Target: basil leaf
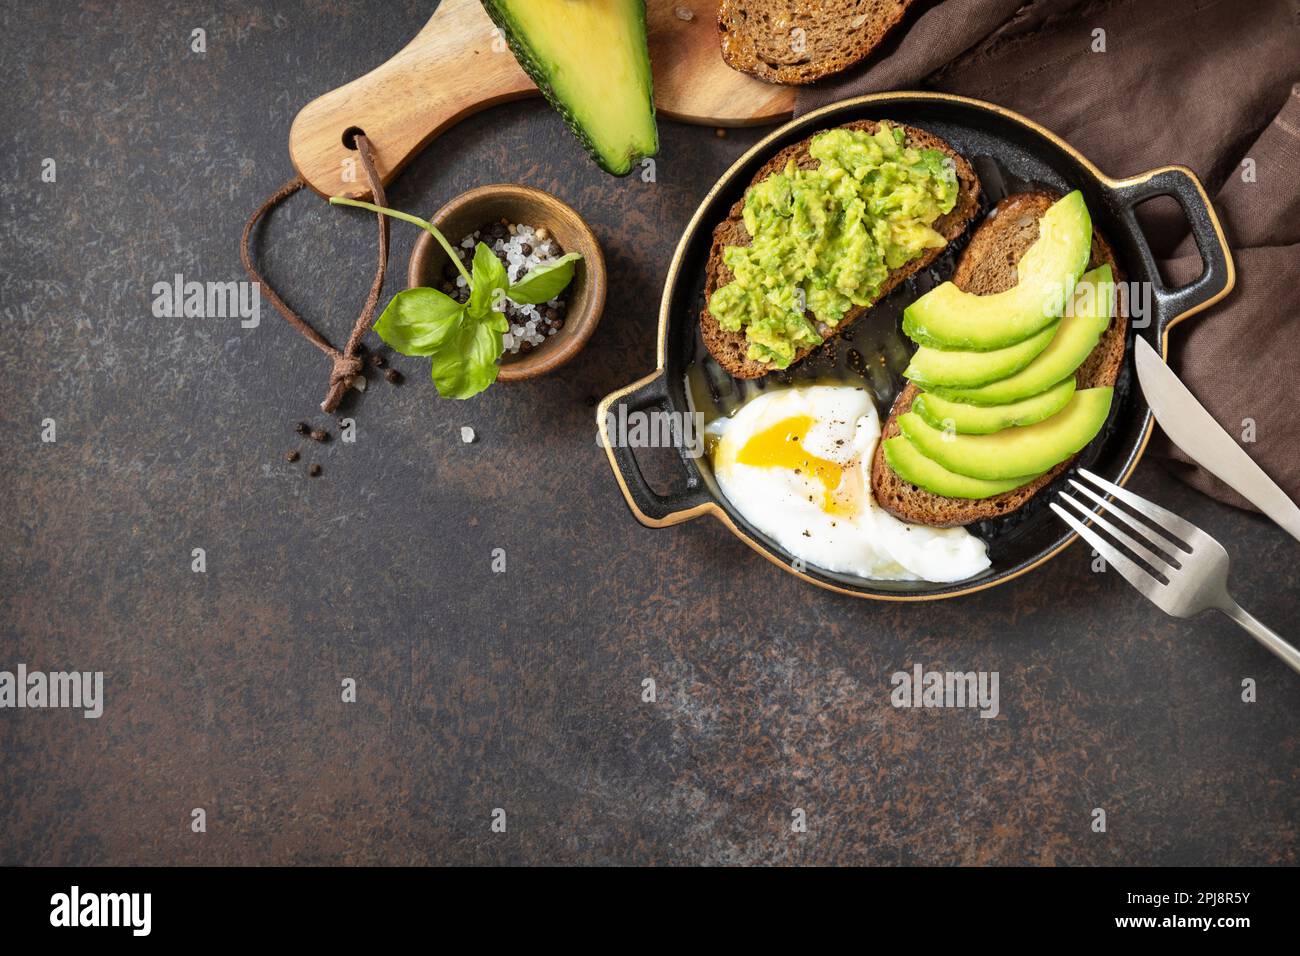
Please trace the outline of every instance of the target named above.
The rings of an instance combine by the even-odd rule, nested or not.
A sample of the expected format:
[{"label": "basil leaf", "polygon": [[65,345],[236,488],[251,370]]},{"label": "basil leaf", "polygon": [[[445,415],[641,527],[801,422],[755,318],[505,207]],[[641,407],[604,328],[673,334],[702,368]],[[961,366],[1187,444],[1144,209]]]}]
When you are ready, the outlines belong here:
[{"label": "basil leaf", "polygon": [[507,290],[508,298],[519,304],[536,304],[548,301],[560,293],[571,281],[574,271],[576,261],[583,257],[578,253],[567,253],[554,262],[531,271]]},{"label": "basil leaf", "polygon": [[468,316],[457,330],[431,357],[431,375],[440,397],[466,400],[484,390],[496,380],[499,369],[497,361],[503,350],[502,332],[495,327],[493,321],[477,321]]},{"label": "basil leaf", "polygon": [[483,318],[487,316],[496,300],[496,290],[505,288],[510,283],[505,266],[486,244],[479,242],[476,248],[472,266],[471,292],[467,304],[467,310],[473,318]]},{"label": "basil leaf", "polygon": [[412,288],[396,293],[372,327],[382,340],[401,354],[412,356],[424,356],[432,354],[454,331],[464,310],[462,304],[438,290],[430,288]]},{"label": "basil leaf", "polygon": [[485,320],[493,330],[503,333],[508,332],[510,325],[509,320],[503,310],[499,310],[493,309]]}]

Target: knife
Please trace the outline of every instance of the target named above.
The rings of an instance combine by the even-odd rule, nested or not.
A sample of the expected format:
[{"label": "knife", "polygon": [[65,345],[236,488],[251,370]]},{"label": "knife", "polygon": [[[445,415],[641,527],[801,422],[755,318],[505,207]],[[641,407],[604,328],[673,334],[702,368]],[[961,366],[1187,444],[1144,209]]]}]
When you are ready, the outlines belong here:
[{"label": "knife", "polygon": [[1300,542],[1300,509],[1211,416],[1150,345],[1140,336],[1136,340],[1136,371],[1142,390],[1158,422],[1171,440],[1201,466],[1237,491]]}]

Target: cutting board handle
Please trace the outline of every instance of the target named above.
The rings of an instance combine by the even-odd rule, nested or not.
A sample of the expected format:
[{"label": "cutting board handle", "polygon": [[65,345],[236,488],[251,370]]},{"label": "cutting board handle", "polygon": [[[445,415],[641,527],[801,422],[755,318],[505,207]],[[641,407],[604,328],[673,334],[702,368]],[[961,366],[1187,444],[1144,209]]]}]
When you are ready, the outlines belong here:
[{"label": "cutting board handle", "polygon": [[537,94],[537,88],[518,66],[511,52],[476,0],[444,0],[415,38],[387,62],[361,77],[310,102],[299,113],[291,126],[289,147],[292,164],[312,189],[325,196],[339,194],[362,196],[366,191],[356,155],[345,135],[352,129],[362,129],[376,149],[376,166],[385,185],[436,136],[466,116],[497,103]]}]

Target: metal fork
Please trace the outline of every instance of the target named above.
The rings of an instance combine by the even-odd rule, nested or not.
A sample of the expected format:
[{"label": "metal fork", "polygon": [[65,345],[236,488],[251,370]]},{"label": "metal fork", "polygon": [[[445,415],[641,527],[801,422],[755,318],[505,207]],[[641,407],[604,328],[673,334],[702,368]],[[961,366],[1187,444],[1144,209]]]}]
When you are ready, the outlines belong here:
[{"label": "metal fork", "polygon": [[[1133,586],[1167,614],[1187,618],[1211,607],[1224,613],[1300,674],[1300,651],[1238,605],[1227,592],[1228,554],[1214,538],[1175,514],[1082,468],[1079,475],[1152,521],[1176,541],[1166,537],[1073,478],[1069,483],[1103,512],[1120,520],[1138,534],[1137,540],[1063,490],[1058,496],[1097,527],[1090,527],[1055,502],[1050,508],[1096,549]],[[1149,565],[1151,571],[1129,558],[1098,532],[1099,527]]]}]

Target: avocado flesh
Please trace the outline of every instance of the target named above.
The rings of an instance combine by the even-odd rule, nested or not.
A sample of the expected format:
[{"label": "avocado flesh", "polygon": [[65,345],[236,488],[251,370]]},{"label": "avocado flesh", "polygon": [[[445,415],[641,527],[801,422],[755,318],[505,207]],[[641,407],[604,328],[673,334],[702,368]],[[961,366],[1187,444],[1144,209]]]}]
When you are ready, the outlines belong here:
[{"label": "avocado flesh", "polygon": [[1057,331],[1058,323],[1054,323],[1024,341],[1008,347],[989,351],[943,350],[923,345],[917,349],[903,375],[924,388],[935,386],[962,387],[976,387],[1010,376],[1026,366],[1049,346]]},{"label": "avocado flesh", "polygon": [[1114,301],[1114,289],[1110,266],[1104,265],[1085,274],[1079,282],[1070,315],[1064,316],[1050,344],[1023,369],[1006,378],[975,388],[951,388],[936,386],[929,390],[946,399],[971,405],[990,406],[1013,403],[1045,391],[1073,374],[1088,357],[1110,324]]},{"label": "avocado flesh", "polygon": [[982,499],[1004,493],[1031,481],[1038,476],[1026,476],[1019,478],[992,481],[969,477],[952,472],[925,456],[902,435],[884,441],[883,449],[886,462],[901,478],[927,491],[946,497],[969,499]]},{"label": "avocado flesh", "polygon": [[1087,266],[1091,250],[1092,228],[1090,216],[1080,192],[1075,190],[1053,204],[1039,221],[1039,235],[1017,263],[1017,285],[1003,292],[983,296],[964,292],[951,282],[942,283],[906,308],[904,315],[904,332],[919,344],[941,348],[984,351],[1002,348],[1025,340],[1060,317],[1076,282]]},{"label": "avocado flesh", "polygon": [[981,407],[952,401],[933,394],[921,394],[913,401],[911,409],[934,428],[955,430],[959,434],[992,434],[1006,428],[1036,424],[1054,415],[1065,407],[1073,397],[1077,385],[1072,375],[1046,391],[1019,401],[999,406]]},{"label": "avocado flesh", "polygon": [[1110,409],[1113,388],[1105,387],[1077,391],[1069,403],[1057,414],[1036,424],[1005,429],[994,434],[980,435],[953,434],[933,427],[913,411],[899,417],[898,424],[902,432],[922,454],[951,471],[974,478],[997,480],[1044,472],[1083,449],[1096,435],[1104,424]]},{"label": "avocado flesh", "polygon": [[626,175],[641,158],[655,155],[658,146],[643,0],[611,0],[577,3],[567,0],[482,0],[485,9],[503,33],[520,64],[601,167],[614,175]]}]

